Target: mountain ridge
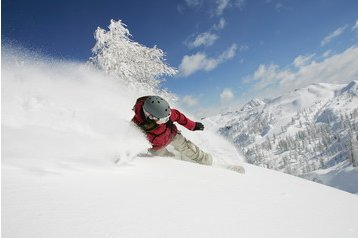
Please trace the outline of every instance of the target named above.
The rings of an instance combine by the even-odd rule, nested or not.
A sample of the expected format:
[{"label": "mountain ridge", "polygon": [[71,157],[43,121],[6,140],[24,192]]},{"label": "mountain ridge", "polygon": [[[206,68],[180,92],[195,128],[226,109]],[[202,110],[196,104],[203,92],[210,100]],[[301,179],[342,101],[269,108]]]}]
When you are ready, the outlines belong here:
[{"label": "mountain ridge", "polygon": [[[358,155],[351,156],[353,150],[350,144],[358,130],[358,84],[356,80],[346,84],[339,84],[317,83],[291,91],[260,104],[255,104],[256,100],[250,101],[239,110],[206,118],[206,121],[214,125],[218,132],[233,141],[245,156],[248,162],[253,164],[304,177],[307,173],[311,179],[317,181],[322,181],[322,171],[313,178],[312,173],[317,170],[327,169],[337,164],[355,159]],[[358,193],[358,185],[353,190],[350,185],[349,192]],[[348,176],[355,178],[358,184],[358,172],[352,169],[351,173],[357,173],[356,176]],[[339,185],[340,189],[345,186]]]}]

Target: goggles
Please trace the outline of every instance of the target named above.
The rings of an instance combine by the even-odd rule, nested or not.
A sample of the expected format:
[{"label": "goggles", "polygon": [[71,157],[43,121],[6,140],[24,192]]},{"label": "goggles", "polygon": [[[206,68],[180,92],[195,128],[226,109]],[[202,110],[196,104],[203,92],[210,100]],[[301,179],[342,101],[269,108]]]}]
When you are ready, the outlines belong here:
[{"label": "goggles", "polygon": [[166,117],[162,118],[158,118],[154,116],[147,112],[143,109],[145,116],[150,119],[155,121],[158,124],[163,124],[169,121],[170,115]]}]

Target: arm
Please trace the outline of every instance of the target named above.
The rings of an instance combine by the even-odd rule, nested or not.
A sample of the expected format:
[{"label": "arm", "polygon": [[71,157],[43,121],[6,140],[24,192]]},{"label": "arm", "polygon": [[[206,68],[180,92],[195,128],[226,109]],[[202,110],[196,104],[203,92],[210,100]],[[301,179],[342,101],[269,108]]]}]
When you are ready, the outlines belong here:
[{"label": "arm", "polygon": [[194,130],[196,126],[196,122],[193,121],[188,118],[182,113],[179,111],[175,109],[171,109],[171,113],[170,120],[174,122],[176,122],[190,130]]}]

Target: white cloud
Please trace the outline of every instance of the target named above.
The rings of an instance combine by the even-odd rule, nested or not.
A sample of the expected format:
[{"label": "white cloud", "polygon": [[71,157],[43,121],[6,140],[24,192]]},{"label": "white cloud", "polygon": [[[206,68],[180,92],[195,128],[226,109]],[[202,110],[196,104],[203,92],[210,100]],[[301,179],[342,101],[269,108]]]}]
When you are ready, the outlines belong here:
[{"label": "white cloud", "polygon": [[221,92],[220,97],[220,99],[222,103],[224,103],[230,101],[234,98],[234,94],[231,89],[225,89]]},{"label": "white cloud", "polygon": [[223,12],[229,5],[230,0],[217,0],[216,3],[217,3],[216,14],[219,16],[223,14]]},{"label": "white cloud", "polygon": [[300,55],[294,59],[293,65],[298,68],[308,64],[310,63],[312,59],[315,55],[316,54],[312,54],[307,56],[301,55]]},{"label": "white cloud", "polygon": [[205,32],[198,35],[197,36],[192,42],[188,42],[187,45],[190,49],[191,49],[202,46],[210,46],[214,44],[215,42],[219,37],[215,34],[209,33],[210,32]]},{"label": "white cloud", "polygon": [[344,33],[347,27],[348,26],[342,26],[344,27],[340,27],[334,31],[324,38],[321,42],[321,46],[324,46],[330,42],[335,38],[339,36]]},{"label": "white cloud", "polygon": [[216,68],[217,64],[216,60],[212,58],[208,58],[205,53],[200,53],[200,52],[193,55],[187,56],[189,55],[185,55],[182,60],[181,64],[179,65],[179,69],[180,75],[184,76],[188,76],[192,74],[197,71],[202,70],[209,71],[215,68]]},{"label": "white cloud", "polygon": [[[245,4],[246,0],[215,0],[214,5],[215,3],[215,8],[210,10],[212,11],[211,12],[212,16],[219,16],[223,15],[223,13],[227,8],[232,7],[243,8],[243,7]],[[204,0],[185,0],[186,5],[191,8],[195,8],[201,6],[205,3]]]},{"label": "white cloud", "polygon": [[218,23],[213,25],[213,29],[216,30],[222,30],[226,25],[226,20],[224,18],[220,18],[219,22]]},{"label": "white cloud", "polygon": [[226,8],[233,6],[234,7],[242,8],[244,5],[246,0],[216,0],[217,7],[216,8],[215,13],[217,16],[221,16]]},{"label": "white cloud", "polygon": [[275,5],[275,9],[280,12],[281,10],[281,9],[285,8],[284,7],[282,3],[276,3]]},{"label": "white cloud", "polygon": [[324,57],[325,58],[329,57],[332,53],[332,50],[328,50],[326,51],[321,55]]},{"label": "white cloud", "polygon": [[233,58],[236,54],[237,48],[237,46],[238,45],[234,44],[232,45],[219,56],[218,60],[220,63],[226,60]]},{"label": "white cloud", "polygon": [[237,48],[236,44],[234,44],[231,46],[220,55],[216,58],[213,58],[209,57],[204,53],[200,52],[190,56],[186,55],[184,56],[180,65],[179,64],[179,69],[180,75],[184,76],[188,76],[198,71],[202,70],[206,71],[210,71],[214,69],[220,64],[234,57],[236,53]]},{"label": "white cloud", "polygon": [[243,8],[244,4],[245,6],[245,1],[247,0],[236,0],[234,4],[235,4],[236,7]]},{"label": "white cloud", "polygon": [[292,80],[293,76],[294,76],[290,71],[286,70],[280,70],[278,65],[277,65],[272,64],[267,66],[265,65],[260,65],[259,67],[252,77],[250,77],[252,82],[253,81],[257,81],[257,83],[255,83],[254,88],[255,90],[259,90],[264,89],[271,86],[275,86],[280,82],[286,80]]},{"label": "white cloud", "polygon": [[352,31],[358,31],[358,20],[356,20],[355,24],[352,28]]},{"label": "white cloud", "polygon": [[[358,46],[354,46],[347,49],[342,53],[336,54],[324,59],[320,62],[312,61],[307,64],[297,64],[301,66],[294,69],[280,69],[278,65],[260,65],[256,71],[252,76],[249,76],[247,82],[253,83],[252,90],[252,94],[259,92],[261,96],[265,97],[279,95],[288,90],[292,90],[295,88],[303,87],[313,83],[346,83],[354,80],[358,80]],[[295,65],[295,61],[291,64]],[[262,94],[266,91],[266,95]]]},{"label": "white cloud", "polygon": [[182,14],[184,11],[184,6],[180,4],[178,4],[177,7],[177,11]]},{"label": "white cloud", "polygon": [[247,45],[241,45],[239,49],[240,52],[249,50],[249,46]]},{"label": "white cloud", "polygon": [[274,0],[265,0],[266,5],[267,4],[271,4],[274,7],[277,12],[281,12],[283,10],[288,10],[289,8],[289,6],[288,8],[286,4],[288,3],[283,4],[285,3],[282,3],[282,1]]},{"label": "white cloud", "polygon": [[187,107],[193,107],[197,105],[198,105],[198,99],[193,97],[194,96],[186,95],[188,96],[184,96],[184,99],[183,97],[182,101]]},{"label": "white cloud", "polygon": [[202,1],[200,0],[185,0],[186,4],[190,7],[195,7],[201,4]]}]

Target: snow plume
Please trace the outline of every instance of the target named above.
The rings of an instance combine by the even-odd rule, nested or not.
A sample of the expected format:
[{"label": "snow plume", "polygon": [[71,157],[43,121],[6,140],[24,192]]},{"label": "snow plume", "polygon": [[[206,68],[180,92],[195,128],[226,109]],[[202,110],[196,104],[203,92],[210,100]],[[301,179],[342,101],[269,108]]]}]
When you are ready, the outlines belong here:
[{"label": "snow plume", "polygon": [[[63,168],[108,167],[113,168],[113,160],[118,160],[122,163],[127,164],[138,154],[146,151],[151,147],[142,133],[134,126],[130,122],[133,115],[132,108],[137,98],[144,95],[148,95],[148,91],[139,91],[135,86],[124,83],[101,72],[87,64],[49,59],[45,59],[23,50],[16,50],[3,47],[2,82],[2,160],[3,166],[21,167],[28,170],[42,173],[49,172],[56,173]],[[204,150],[210,153],[215,157],[228,151],[232,152],[224,158],[239,161],[235,148],[227,141],[208,128],[203,132],[194,133],[184,129],[182,133]],[[184,112],[190,119],[197,120],[190,115]],[[170,101],[171,106],[176,108],[175,103]],[[221,164],[220,157],[216,164]]]},{"label": "snow plume", "polygon": [[12,165],[35,169],[43,172],[58,166],[69,166],[75,163],[105,165],[113,159],[128,160],[135,154],[148,147],[148,143],[140,131],[129,123],[132,113],[128,102],[135,103],[136,98],[145,93],[129,89],[122,83],[109,77],[90,67],[81,63],[51,60],[42,58],[31,53],[3,47],[2,59],[2,165]]}]

